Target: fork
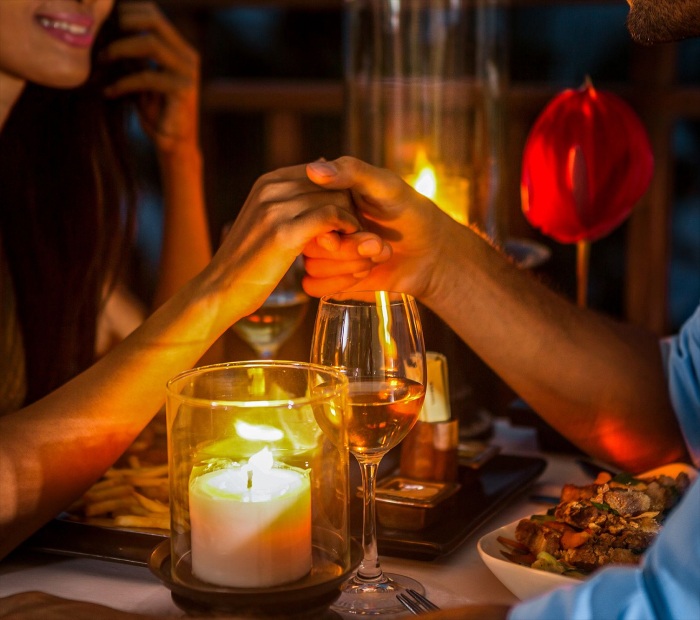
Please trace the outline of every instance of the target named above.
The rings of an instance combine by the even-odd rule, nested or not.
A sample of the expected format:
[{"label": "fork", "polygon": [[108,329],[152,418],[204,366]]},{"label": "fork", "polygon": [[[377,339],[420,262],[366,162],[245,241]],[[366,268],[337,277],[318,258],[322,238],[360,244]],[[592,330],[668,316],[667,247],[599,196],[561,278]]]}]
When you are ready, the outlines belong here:
[{"label": "fork", "polygon": [[417,615],[431,611],[441,609],[424,596],[412,589],[406,589],[404,593],[397,594],[397,598],[404,607],[413,614]]}]

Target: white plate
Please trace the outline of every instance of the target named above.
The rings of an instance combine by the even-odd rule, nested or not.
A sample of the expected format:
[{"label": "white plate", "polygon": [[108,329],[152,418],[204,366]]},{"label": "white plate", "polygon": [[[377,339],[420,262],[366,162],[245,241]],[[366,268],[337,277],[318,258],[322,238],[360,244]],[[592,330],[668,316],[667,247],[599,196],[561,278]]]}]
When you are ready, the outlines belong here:
[{"label": "white plate", "polygon": [[[477,548],[480,556],[486,565],[499,580],[516,596],[522,600],[543,594],[558,587],[568,585],[576,585],[581,580],[520,565],[508,560],[501,555],[501,550],[508,551],[505,547],[498,542],[497,538],[501,536],[515,540],[515,531],[518,521],[500,528],[482,537],[478,542]],[[639,477],[648,476],[668,475],[674,477],[682,471],[688,474],[692,482],[697,475],[697,471],[687,464],[674,463],[646,472]]]},{"label": "white plate", "polygon": [[517,564],[508,560],[501,555],[501,550],[508,551],[508,549],[499,543],[497,538],[501,536],[515,540],[515,531],[518,520],[483,536],[478,542],[477,547],[480,556],[486,565],[491,571],[514,595],[523,600],[542,594],[563,585],[573,585],[581,582],[579,580]]}]

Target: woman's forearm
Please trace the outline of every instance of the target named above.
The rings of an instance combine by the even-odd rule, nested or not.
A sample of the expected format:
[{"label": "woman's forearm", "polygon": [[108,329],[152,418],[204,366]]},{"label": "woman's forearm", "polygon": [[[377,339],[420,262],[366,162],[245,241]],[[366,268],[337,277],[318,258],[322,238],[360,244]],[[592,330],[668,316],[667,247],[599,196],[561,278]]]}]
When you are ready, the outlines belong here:
[{"label": "woman's forearm", "polygon": [[213,310],[217,304],[202,297],[197,298],[183,292],[172,297],[145,323],[92,367],[49,395],[24,409],[0,418],[0,558],[76,499],[114,463],[164,403],[166,381],[182,370],[193,366],[222,329]]}]

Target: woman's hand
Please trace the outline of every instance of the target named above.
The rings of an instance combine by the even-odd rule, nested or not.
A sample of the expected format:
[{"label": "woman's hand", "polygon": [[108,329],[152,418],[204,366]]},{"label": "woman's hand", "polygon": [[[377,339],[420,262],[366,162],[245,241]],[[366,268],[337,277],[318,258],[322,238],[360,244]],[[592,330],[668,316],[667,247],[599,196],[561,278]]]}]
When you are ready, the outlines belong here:
[{"label": "woman's hand", "polygon": [[225,311],[235,319],[254,311],[267,297],[296,258],[312,240],[319,238],[318,242],[329,255],[344,251],[344,236],[358,233],[374,248],[366,257],[358,256],[349,269],[336,271],[336,282],[339,289],[352,287],[373,267],[372,257],[382,252],[384,244],[375,234],[361,231],[362,226],[356,215],[349,192],[318,187],[307,178],[304,165],[300,165],[281,169],[267,174],[257,180],[237,218],[224,238],[210,265],[204,272],[205,282],[227,301],[236,302]]},{"label": "woman's hand", "polygon": [[104,93],[109,97],[117,97],[136,93],[140,94],[138,108],[143,127],[161,154],[167,154],[181,147],[198,148],[200,62],[198,53],[188,44],[153,2],[131,1],[117,4],[120,26],[128,35],[114,42],[106,48],[102,56],[106,62],[127,59],[139,59],[145,61],[143,70],[124,76],[108,87]]}]

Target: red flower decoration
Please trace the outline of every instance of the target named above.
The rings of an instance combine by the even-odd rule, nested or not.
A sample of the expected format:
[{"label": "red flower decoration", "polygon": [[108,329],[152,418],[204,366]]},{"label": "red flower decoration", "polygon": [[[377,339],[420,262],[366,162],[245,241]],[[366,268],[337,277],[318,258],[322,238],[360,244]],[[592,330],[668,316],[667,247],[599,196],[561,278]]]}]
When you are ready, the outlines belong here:
[{"label": "red flower decoration", "polygon": [[589,82],[580,89],[567,89],[552,99],[535,122],[525,144],[521,182],[522,209],[529,223],[561,243],[595,240],[609,233],[627,218],[635,204],[648,188],[653,172],[653,156],[645,128],[631,107],[616,95],[595,89]]}]

